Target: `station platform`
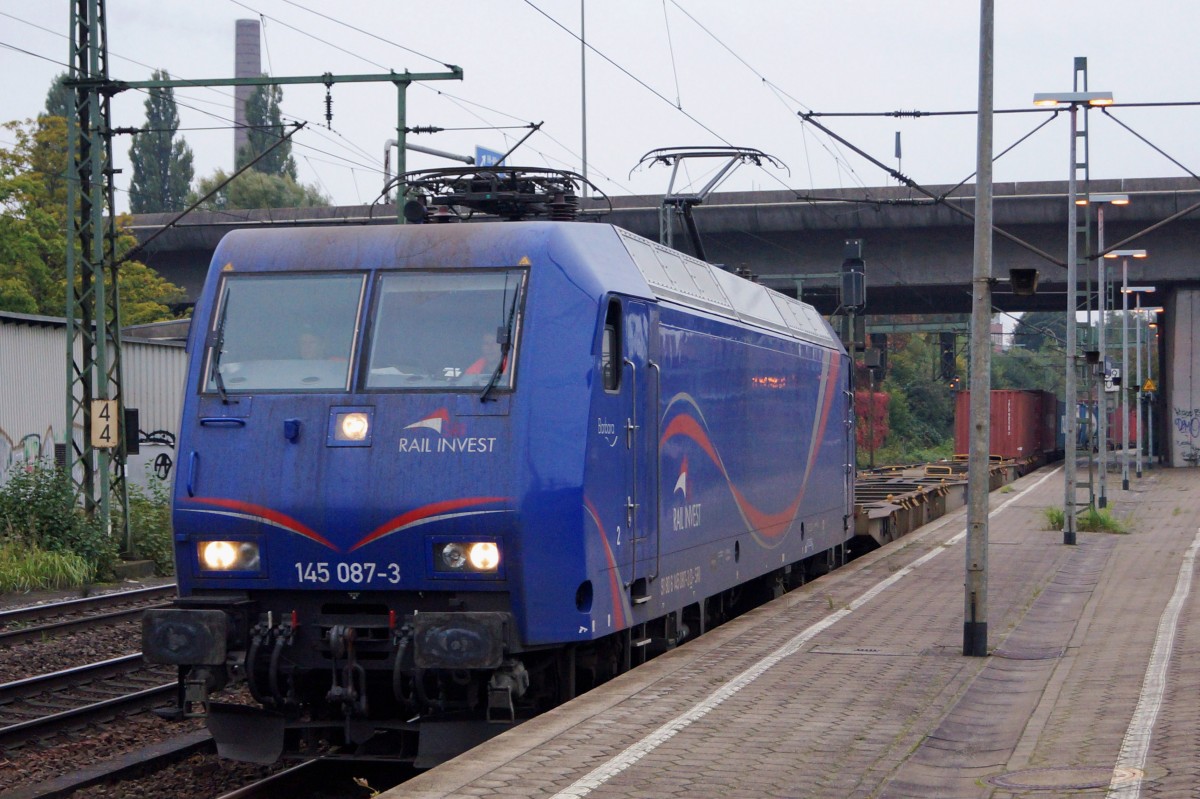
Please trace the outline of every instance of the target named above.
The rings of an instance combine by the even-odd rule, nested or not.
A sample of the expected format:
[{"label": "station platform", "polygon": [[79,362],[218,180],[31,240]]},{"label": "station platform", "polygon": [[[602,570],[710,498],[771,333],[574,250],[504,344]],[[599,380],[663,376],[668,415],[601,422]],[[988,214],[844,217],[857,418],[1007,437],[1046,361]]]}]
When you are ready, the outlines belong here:
[{"label": "station platform", "polygon": [[1153,469],[1124,490],[1110,489],[1109,508],[1129,526],[1129,534],[1079,532],[1076,546],[1063,546],[1061,530],[1047,530],[1044,509],[1063,506],[1063,470],[1051,466],[991,494],[988,558],[988,657],[963,657],[966,508],[953,513],[658,658],[380,796],[390,799],[449,797],[753,797],[939,797],[1200,797],[1200,585],[1192,585],[1200,533],[1200,469]]}]

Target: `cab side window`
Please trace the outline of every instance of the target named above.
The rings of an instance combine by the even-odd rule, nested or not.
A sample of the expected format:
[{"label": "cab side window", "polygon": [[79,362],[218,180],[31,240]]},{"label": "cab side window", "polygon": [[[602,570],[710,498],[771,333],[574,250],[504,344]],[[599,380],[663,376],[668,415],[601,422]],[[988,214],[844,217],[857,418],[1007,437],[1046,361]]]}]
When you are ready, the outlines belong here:
[{"label": "cab side window", "polygon": [[622,369],[620,331],[620,303],[616,300],[611,300],[607,310],[601,342],[601,368],[603,384],[606,391],[615,392],[620,389],[620,385]]}]

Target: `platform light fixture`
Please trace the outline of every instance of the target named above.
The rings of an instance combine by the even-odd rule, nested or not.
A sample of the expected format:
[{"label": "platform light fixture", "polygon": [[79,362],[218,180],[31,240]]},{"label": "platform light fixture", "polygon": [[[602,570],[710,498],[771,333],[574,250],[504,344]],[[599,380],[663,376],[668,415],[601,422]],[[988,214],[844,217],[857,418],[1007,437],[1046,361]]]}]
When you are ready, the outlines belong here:
[{"label": "platform light fixture", "polygon": [[1136,306],[1134,314],[1135,324],[1136,377],[1134,385],[1135,397],[1135,418],[1136,422],[1135,433],[1135,469],[1136,477],[1140,479],[1142,475],[1143,426],[1142,421],[1142,338],[1141,333],[1144,308],[1141,304],[1141,294],[1152,293],[1156,290],[1154,286],[1136,286],[1123,288],[1123,294],[1134,294],[1136,298]]},{"label": "platform light fixture", "polygon": [[1120,401],[1121,427],[1122,435],[1121,447],[1122,455],[1122,490],[1129,490],[1128,455],[1128,446],[1129,436],[1126,403],[1128,380],[1128,301],[1129,290],[1128,283],[1128,258],[1145,259],[1148,255],[1146,249],[1115,249],[1104,254],[1104,257],[1109,259],[1122,258],[1122,355]]},{"label": "platform light fixture", "polygon": [[1147,371],[1146,375],[1148,386],[1144,384],[1140,387],[1147,402],[1147,443],[1146,452],[1147,464],[1153,463],[1155,457],[1154,428],[1154,398],[1158,388],[1154,382],[1154,367],[1155,355],[1158,351],[1158,343],[1159,324],[1156,320],[1158,314],[1164,313],[1165,309],[1159,306],[1155,307],[1142,308],[1148,315],[1146,351],[1147,361]]},{"label": "platform light fixture", "polygon": [[[1100,378],[1097,382],[1097,440],[1099,475],[1098,508],[1107,508],[1108,436],[1108,402],[1107,398],[1109,379],[1106,338],[1107,313],[1109,300],[1108,287],[1108,270],[1106,261],[1102,258],[1097,262],[1099,306],[1098,335],[1098,362],[1100,366]],[[1103,252],[1105,247],[1105,209],[1106,205],[1125,206],[1131,202],[1127,193],[1091,193],[1075,202],[1096,205],[1097,216],[1098,251]]]},{"label": "platform light fixture", "polygon": [[[1077,394],[1077,331],[1076,318],[1077,302],[1078,202],[1080,198],[1077,177],[1079,169],[1086,166],[1086,147],[1082,164],[1077,157],[1077,140],[1083,136],[1086,145],[1086,128],[1081,134],[1078,125],[1078,109],[1113,105],[1112,92],[1073,91],[1063,92],[1034,93],[1033,105],[1044,107],[1068,106],[1070,115],[1069,166],[1068,199],[1069,204],[1068,231],[1066,313],[1066,346],[1064,399],[1067,408],[1064,462],[1064,508],[1063,545],[1076,545],[1076,474],[1078,417],[1075,409]],[[1078,57],[1074,61],[1076,86],[1086,86],[1086,58]]]},{"label": "platform light fixture", "polygon": [[1091,193],[1077,200],[1077,204],[1084,205],[1092,203],[1106,203],[1118,206],[1130,205],[1130,199],[1128,194],[1124,193]]},{"label": "platform light fixture", "polygon": [[1065,105],[1075,106],[1084,105],[1095,107],[1108,106],[1114,103],[1112,92],[1085,92],[1065,92],[1035,93],[1033,101],[1034,105],[1045,107],[1057,107]]}]

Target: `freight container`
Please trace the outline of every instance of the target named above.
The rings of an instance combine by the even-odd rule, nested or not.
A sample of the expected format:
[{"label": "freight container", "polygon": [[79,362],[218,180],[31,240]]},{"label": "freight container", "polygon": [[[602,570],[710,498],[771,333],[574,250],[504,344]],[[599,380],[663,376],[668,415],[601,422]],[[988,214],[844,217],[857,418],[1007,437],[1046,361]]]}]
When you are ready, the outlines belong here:
[{"label": "freight container", "polygon": [[[1054,397],[1047,392],[1028,390],[1006,390],[991,391],[990,416],[990,440],[989,455],[1015,460],[1044,461],[1046,452],[1044,437],[1047,425],[1044,415],[1044,396]],[[970,441],[970,391],[957,394],[955,413],[955,454],[968,454]]]}]

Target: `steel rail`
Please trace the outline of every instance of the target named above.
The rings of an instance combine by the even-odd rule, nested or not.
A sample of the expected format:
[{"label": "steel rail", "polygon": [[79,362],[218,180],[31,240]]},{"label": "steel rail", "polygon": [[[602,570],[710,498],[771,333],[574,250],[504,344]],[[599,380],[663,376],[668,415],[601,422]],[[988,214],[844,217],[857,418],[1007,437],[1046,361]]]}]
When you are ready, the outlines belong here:
[{"label": "steel rail", "polygon": [[110,718],[118,712],[139,710],[159,705],[177,690],[177,682],[172,682],[132,693],[6,726],[0,728],[0,748],[11,746],[51,735],[63,730]]},{"label": "steel rail", "polygon": [[[0,626],[11,624],[20,624],[70,613],[80,613],[88,610],[151,600],[175,593],[174,585],[150,589],[142,589],[97,597],[23,608],[0,613]],[[163,603],[153,604],[141,604],[134,607],[89,615],[83,615],[58,621],[4,630],[0,630],[0,645],[38,639],[82,628],[94,627],[97,623],[110,624],[139,617],[147,608],[164,607]]]},{"label": "steel rail", "polygon": [[152,599],[173,597],[178,587],[174,584],[124,591],[119,591],[57,602],[40,604],[0,611],[0,626],[37,620],[64,614]]},{"label": "steel rail", "polygon": [[77,684],[86,683],[135,671],[143,663],[141,652],[97,662],[0,684],[0,705]]}]

